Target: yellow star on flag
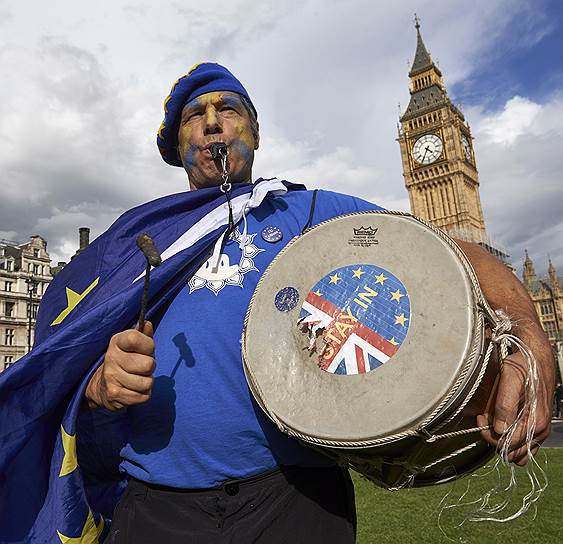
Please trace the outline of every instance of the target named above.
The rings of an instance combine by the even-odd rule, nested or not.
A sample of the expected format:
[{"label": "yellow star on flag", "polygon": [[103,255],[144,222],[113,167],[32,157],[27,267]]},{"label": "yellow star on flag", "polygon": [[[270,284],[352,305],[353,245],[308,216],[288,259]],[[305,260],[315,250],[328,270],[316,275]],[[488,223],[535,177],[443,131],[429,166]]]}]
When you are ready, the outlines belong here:
[{"label": "yellow star on flag", "polygon": [[376,281],[376,283],[379,283],[383,285],[385,280],[389,278],[385,277],[383,273],[379,274],[381,275],[375,277]]},{"label": "yellow star on flag", "polygon": [[338,273],[337,273],[332,276],[330,276],[330,284],[337,284],[341,279],[338,275]]},{"label": "yellow star on flag", "polygon": [[402,294],[401,294],[399,289],[397,289],[397,291],[391,293],[391,299],[389,300],[396,300],[399,304],[401,296],[402,297],[406,295]]},{"label": "yellow star on flag", "polygon": [[76,537],[68,537],[57,531],[60,541],[64,544],[99,544],[99,537],[103,531],[104,523],[103,517],[100,515],[100,523],[97,527],[92,513],[89,509],[88,515],[80,536]]},{"label": "yellow star on flag", "polygon": [[318,295],[316,296],[321,296],[322,294],[318,288],[317,291],[314,291],[314,294]]},{"label": "yellow star on flag", "polygon": [[398,343],[393,336],[389,341],[391,344],[395,346],[399,344]]},{"label": "yellow star on flag", "polygon": [[366,271],[362,271],[361,268],[357,268],[359,269],[353,270],[353,278],[360,278],[362,274],[366,273],[364,272]]},{"label": "yellow star on flag", "polygon": [[78,465],[77,461],[76,444],[76,435],[68,435],[61,424],[61,433],[62,445],[65,452],[59,475],[61,477],[68,475],[76,469]]},{"label": "yellow star on flag", "polygon": [[405,317],[404,313],[399,314],[401,315],[395,316],[395,324],[399,324],[404,327],[405,325],[405,321],[407,321],[409,319]]},{"label": "yellow star on flag", "polygon": [[100,278],[98,276],[82,293],[78,293],[66,286],[67,307],[60,312],[60,313],[51,324],[51,326],[60,324],[81,301],[96,287],[98,283]]}]

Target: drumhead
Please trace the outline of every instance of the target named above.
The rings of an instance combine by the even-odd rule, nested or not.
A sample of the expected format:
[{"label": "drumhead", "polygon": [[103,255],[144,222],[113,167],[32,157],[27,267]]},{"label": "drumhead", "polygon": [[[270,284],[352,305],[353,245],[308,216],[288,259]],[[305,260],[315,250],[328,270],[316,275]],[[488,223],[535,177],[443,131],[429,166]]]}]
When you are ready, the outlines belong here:
[{"label": "drumhead", "polygon": [[256,289],[247,313],[242,339],[244,367],[250,387],[257,401],[272,419],[301,435],[349,444],[381,438],[415,427],[427,418],[454,388],[461,389],[459,375],[477,364],[469,358],[475,338],[476,308],[468,266],[441,236],[413,217],[393,215],[382,212],[367,212],[343,216],[324,222],[291,241],[265,271]]}]

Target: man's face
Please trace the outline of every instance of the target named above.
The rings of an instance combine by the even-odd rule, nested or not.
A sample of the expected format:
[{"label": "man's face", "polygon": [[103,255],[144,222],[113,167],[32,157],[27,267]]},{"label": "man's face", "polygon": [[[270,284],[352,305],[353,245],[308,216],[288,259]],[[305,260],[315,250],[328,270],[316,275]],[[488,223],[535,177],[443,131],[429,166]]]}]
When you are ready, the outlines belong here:
[{"label": "man's face", "polygon": [[254,150],[258,148],[258,135],[257,128],[253,131],[250,117],[239,95],[233,92],[220,91],[203,94],[189,102],[183,109],[178,136],[178,151],[184,167],[187,172],[191,190],[220,185],[222,181],[221,161],[212,159],[210,148],[212,143],[221,142],[227,144],[228,148],[227,162],[230,182],[235,183],[251,181],[251,172],[254,155]]}]

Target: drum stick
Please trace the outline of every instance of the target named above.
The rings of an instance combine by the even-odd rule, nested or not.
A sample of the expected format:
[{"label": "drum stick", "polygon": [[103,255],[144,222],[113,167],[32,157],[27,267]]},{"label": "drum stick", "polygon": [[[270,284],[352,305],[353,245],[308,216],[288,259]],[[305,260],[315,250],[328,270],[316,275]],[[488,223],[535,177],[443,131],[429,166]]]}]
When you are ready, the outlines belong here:
[{"label": "drum stick", "polygon": [[156,267],[160,265],[162,261],[159,253],[154,244],[154,242],[148,234],[144,233],[138,236],[136,240],[136,244],[143,254],[146,260],[146,267],[143,292],[141,302],[141,306],[138,324],[138,330],[142,332],[144,328],[145,316],[148,300],[148,295],[150,283],[150,275],[151,267]]}]

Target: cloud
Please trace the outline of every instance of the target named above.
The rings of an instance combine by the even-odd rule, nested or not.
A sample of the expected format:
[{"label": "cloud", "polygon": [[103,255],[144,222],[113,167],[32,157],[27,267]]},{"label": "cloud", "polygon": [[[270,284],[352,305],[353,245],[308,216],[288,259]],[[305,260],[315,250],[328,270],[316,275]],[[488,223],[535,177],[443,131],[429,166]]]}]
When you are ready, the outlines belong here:
[{"label": "cloud", "polygon": [[563,270],[563,188],[561,177],[563,165],[563,96],[555,94],[542,104],[535,103],[524,97],[512,97],[499,112],[485,113],[477,107],[468,112],[472,122],[481,186],[481,197],[489,233],[494,238],[500,239],[511,251],[515,263],[519,263],[526,247],[537,264],[538,272],[544,273],[547,267],[547,254],[551,254],[555,266]]},{"label": "cloud", "polygon": [[[108,75],[95,54],[54,37],[42,38],[39,60],[29,50],[19,47],[5,48],[0,55],[0,62],[15,75],[5,81],[0,90],[0,114],[3,120],[0,130],[0,164],[3,174],[0,208],[1,228],[15,231],[19,240],[36,232],[49,240],[54,259],[67,260],[62,249],[80,226],[90,226],[98,233],[106,228],[125,209],[160,195],[159,188],[168,193],[182,190],[182,185],[173,182],[169,173],[161,174],[161,164],[152,147],[148,154],[148,141],[154,132],[154,124],[148,122],[145,108],[139,106],[143,99],[142,90],[135,93],[119,87]],[[149,179],[161,179],[161,185],[147,183]],[[89,210],[89,214],[77,214],[76,210]]]},{"label": "cloud", "polygon": [[483,137],[489,142],[493,144],[512,145],[522,135],[528,133],[536,118],[541,110],[541,106],[526,98],[515,96],[507,101],[502,112],[481,121],[480,130]]},{"label": "cloud", "polygon": [[[415,7],[421,16],[424,40],[434,58],[439,60],[449,90],[470,79],[477,81],[481,68],[513,44],[511,25],[520,20],[517,45],[523,47],[541,40],[543,9],[532,10],[525,1],[503,0],[487,3],[409,1],[392,4],[362,0],[346,3],[315,0],[258,3],[249,0],[155,3],[147,0],[117,1],[110,7],[36,3],[33,17],[28,17],[25,4],[10,6],[13,17],[5,22],[0,40],[0,66],[6,75],[0,87],[0,169],[1,175],[0,228],[20,241],[37,232],[47,238],[54,257],[68,259],[67,247],[75,247],[76,228],[89,225],[96,236],[123,210],[161,195],[185,189],[185,173],[162,163],[153,139],[162,115],[162,102],[172,83],[196,61],[215,60],[225,63],[244,82],[258,109],[263,143],[256,159],[255,175],[286,177],[309,185],[352,193],[390,208],[409,208],[396,136],[397,102],[408,103],[407,59],[414,56],[416,37],[411,17]],[[535,104],[524,94],[494,113],[479,108],[465,112],[474,129],[483,121],[475,143],[482,182],[482,198],[490,231],[510,243],[520,244],[528,231],[534,237],[547,228],[558,194],[546,169],[560,167],[556,153],[549,156],[543,147],[536,152],[545,162],[536,165],[536,158],[526,152],[532,166],[516,156],[525,135],[539,146],[560,128],[546,104]],[[504,212],[507,193],[518,202],[517,210],[525,211],[519,195],[513,195],[514,178],[534,177],[535,193],[528,196],[525,221]],[[484,102],[488,89],[478,88]],[[544,199],[550,214],[543,214]]]}]

